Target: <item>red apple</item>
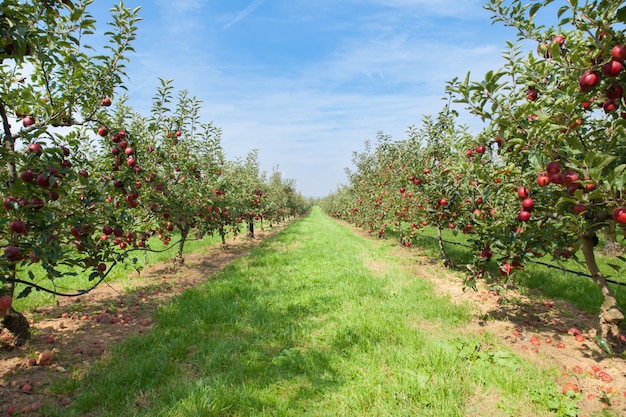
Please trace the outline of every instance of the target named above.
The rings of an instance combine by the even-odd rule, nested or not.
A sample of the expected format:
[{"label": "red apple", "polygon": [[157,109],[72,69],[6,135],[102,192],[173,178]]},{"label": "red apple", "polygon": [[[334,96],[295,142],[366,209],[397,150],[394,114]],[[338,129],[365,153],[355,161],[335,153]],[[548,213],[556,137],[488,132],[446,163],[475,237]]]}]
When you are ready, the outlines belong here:
[{"label": "red apple", "polygon": [[128,158],[127,158],[126,162],[129,167],[130,167],[134,166],[136,162],[135,158],[131,157],[130,157]]},{"label": "red apple", "polygon": [[4,296],[0,296],[0,309],[4,309],[5,310],[9,309],[12,305],[12,297],[9,295],[2,295]]},{"label": "red apple", "polygon": [[483,145],[478,145],[480,146],[476,147],[475,152],[479,153],[480,154],[484,154],[485,150],[486,152],[486,147]]},{"label": "red apple", "polygon": [[530,212],[525,210],[521,210],[519,214],[519,218],[520,220],[525,222],[529,221],[531,217],[531,213]]},{"label": "red apple", "polygon": [[536,101],[538,97],[538,93],[536,89],[532,88],[529,88],[527,92],[527,100],[530,101]]},{"label": "red apple", "polygon": [[103,228],[103,232],[105,235],[109,235],[113,233],[113,228],[111,226],[107,225],[106,224]]},{"label": "red apple", "polygon": [[603,72],[605,76],[610,77],[615,77],[620,74],[623,68],[623,66],[621,62],[614,60],[612,60],[603,65]]},{"label": "red apple", "polygon": [[109,133],[107,128],[103,126],[102,126],[98,128],[97,133],[99,136],[106,137]]},{"label": "red apple", "polygon": [[546,169],[547,173],[551,175],[556,174],[561,172],[562,168],[561,164],[559,162],[553,161],[551,162],[550,162],[546,165]]},{"label": "red apple", "polygon": [[622,224],[626,224],[626,208],[617,208],[613,210],[612,215],[613,218],[617,223]]},{"label": "red apple", "polygon": [[544,174],[540,174],[537,178],[536,182],[540,187],[544,187],[550,184],[550,178],[548,175]]},{"label": "red apple", "polygon": [[110,98],[108,97],[103,97],[101,101],[101,105],[106,107],[111,106],[112,102]]},{"label": "red apple", "polygon": [[26,127],[31,126],[35,124],[35,119],[31,116],[26,116],[22,118],[22,123],[24,127]]},{"label": "red apple", "polygon": [[622,61],[626,59],[626,45],[616,45],[612,48],[611,53],[613,59]]},{"label": "red apple", "polygon": [[102,272],[106,271],[107,267],[105,263],[100,263],[99,265],[98,263],[97,270],[101,272]]},{"label": "red apple", "polygon": [[38,156],[41,156],[43,149],[42,145],[38,143],[32,143],[28,145],[27,151],[30,153],[34,153]]},{"label": "red apple", "polygon": [[19,260],[20,256],[20,249],[17,247],[13,246],[9,246],[4,249],[4,255],[11,261],[15,261]]},{"label": "red apple", "polygon": [[518,187],[517,192],[519,198],[523,199],[528,197],[529,195],[529,189],[526,187]]},{"label": "red apple", "polygon": [[606,114],[613,112],[618,109],[619,105],[616,101],[612,100],[608,100],[603,103],[603,108]]},{"label": "red apple", "polygon": [[511,265],[507,263],[504,263],[499,269],[500,274],[504,276],[506,276],[510,275],[513,269]]},{"label": "red apple", "polygon": [[582,203],[578,203],[574,205],[572,211],[575,215],[579,215],[587,211],[587,207],[583,204]]},{"label": "red apple", "polygon": [[125,154],[128,156],[132,155],[134,153],[134,149],[131,147],[127,147],[125,150]]},{"label": "red apple", "polygon": [[35,175],[33,171],[29,169],[25,170],[20,173],[20,177],[22,181],[28,183],[32,182],[35,178]]},{"label": "red apple", "polygon": [[563,45],[565,41],[565,37],[562,35],[557,35],[553,37],[552,42],[559,44],[561,46]]},{"label": "red apple", "polygon": [[605,94],[608,99],[612,100],[616,100],[620,99],[623,95],[624,93],[624,89],[622,85],[620,84],[616,84],[607,90]]},{"label": "red apple", "polygon": [[50,177],[42,173],[37,176],[37,183],[40,187],[45,188],[46,188],[50,187],[51,183],[50,182]]},{"label": "red apple", "polygon": [[438,203],[440,206],[444,206],[447,205],[447,200],[445,198],[441,198],[443,199],[440,199]]},{"label": "red apple", "polygon": [[581,75],[579,79],[579,84],[582,92],[587,92],[591,90],[600,82],[600,78],[598,72],[587,71]]},{"label": "red apple", "polygon": [[19,234],[27,235],[28,233],[27,228],[24,222],[20,220],[15,220],[10,223],[9,228],[11,232]]},{"label": "red apple", "polygon": [[534,200],[531,198],[525,198],[522,202],[522,206],[525,210],[529,211],[533,208],[534,204]]}]

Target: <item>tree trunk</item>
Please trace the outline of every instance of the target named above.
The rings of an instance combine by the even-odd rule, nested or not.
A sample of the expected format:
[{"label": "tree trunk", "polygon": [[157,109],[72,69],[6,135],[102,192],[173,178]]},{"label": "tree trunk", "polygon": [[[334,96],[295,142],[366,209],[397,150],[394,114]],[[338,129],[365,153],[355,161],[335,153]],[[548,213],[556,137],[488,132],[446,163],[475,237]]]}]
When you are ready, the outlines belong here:
[{"label": "tree trunk", "polygon": [[614,223],[610,223],[603,228],[603,234],[605,245],[604,254],[608,256],[614,256],[619,255],[623,253],[623,247],[617,242],[616,237],[616,229]]},{"label": "tree trunk", "polygon": [[452,263],[445,249],[442,237],[442,233],[441,228],[438,224],[437,229],[438,243],[441,254],[444,261],[444,266],[448,268],[452,267]]},{"label": "tree trunk", "polygon": [[189,231],[189,226],[186,224],[178,228],[180,229],[181,237],[178,247],[178,251],[177,256],[173,259],[174,267],[177,268],[184,266],[184,257],[183,255],[184,247]]},{"label": "tree trunk", "polygon": [[620,333],[618,325],[624,318],[623,312],[618,305],[617,301],[612,291],[607,285],[605,278],[600,271],[596,263],[594,251],[594,234],[586,234],[582,236],[582,250],[587,267],[594,281],[599,288],[604,298],[604,301],[600,309],[600,329],[602,337],[607,338],[612,338],[617,339]]},{"label": "tree trunk", "polygon": [[219,231],[220,236],[223,250],[226,246],[226,237],[225,239],[226,234],[223,229],[224,228],[220,228]]},{"label": "tree trunk", "polygon": [[248,223],[248,237],[252,239],[254,238],[254,222],[251,218]]},{"label": "tree trunk", "polygon": [[2,327],[9,331],[13,336],[12,344],[16,346],[22,346],[31,336],[29,322],[23,314],[16,311],[10,307],[8,311],[2,319]]}]

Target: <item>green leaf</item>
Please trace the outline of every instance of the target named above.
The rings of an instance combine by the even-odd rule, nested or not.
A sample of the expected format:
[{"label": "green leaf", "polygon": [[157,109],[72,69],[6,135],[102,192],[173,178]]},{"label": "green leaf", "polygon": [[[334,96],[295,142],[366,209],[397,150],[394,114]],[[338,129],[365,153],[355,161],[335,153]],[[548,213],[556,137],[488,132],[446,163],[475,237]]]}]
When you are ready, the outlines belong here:
[{"label": "green leaf", "polygon": [[34,287],[30,286],[28,286],[20,292],[20,294],[16,297],[17,299],[26,298],[32,291]]}]

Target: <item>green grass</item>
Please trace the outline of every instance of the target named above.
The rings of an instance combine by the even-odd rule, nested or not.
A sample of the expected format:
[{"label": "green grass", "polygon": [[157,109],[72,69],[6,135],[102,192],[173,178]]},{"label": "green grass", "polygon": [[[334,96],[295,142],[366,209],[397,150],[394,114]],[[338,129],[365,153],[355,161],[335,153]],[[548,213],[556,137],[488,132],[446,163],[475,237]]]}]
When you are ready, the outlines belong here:
[{"label": "green grass", "polygon": [[[528,262],[522,270],[515,271],[510,278],[514,283],[526,289],[538,289],[544,297],[566,300],[570,302],[578,308],[593,314],[597,314],[604,300],[598,288],[590,278]],[[429,256],[440,257],[439,249],[435,240],[437,230],[433,228],[423,228],[417,238],[417,246],[426,249]],[[455,263],[461,267],[471,260],[472,254],[470,248],[448,243],[444,245],[448,254]],[[596,260],[600,269],[608,278],[620,282],[626,282],[625,278],[615,272],[608,264],[615,264],[619,265],[623,262],[611,257],[596,255]],[[459,233],[455,234],[448,230],[443,230],[442,236],[445,241],[465,244],[469,242],[467,236]],[[620,305],[626,306],[626,286],[613,284],[609,284]],[[560,265],[569,270],[582,272],[588,274],[586,266],[570,260]],[[492,261],[486,270],[499,280],[496,261]],[[551,256],[545,256],[536,260],[553,265],[560,266]]]},{"label": "green grass", "polygon": [[[123,262],[117,263],[106,278],[106,282],[118,281],[123,283],[128,281],[129,276],[133,271],[140,270],[147,265],[172,259],[177,253],[178,246],[165,246],[154,237],[149,240],[151,248],[158,252],[142,250],[130,252],[128,258]],[[44,269],[35,264],[18,272],[18,278],[28,280],[28,271],[32,272],[34,276],[33,282],[62,293],[71,293],[91,287],[97,282],[88,280],[91,271],[87,272],[80,270],[67,271],[76,275],[67,274],[52,281],[48,279]],[[32,291],[28,297],[15,300],[14,307],[19,311],[32,311],[38,307],[52,304],[56,297],[48,292],[40,291]],[[221,241],[219,235],[206,236],[202,239],[191,239],[186,242],[184,249],[185,254],[193,253]],[[16,287],[16,295],[28,286],[19,283]],[[172,242],[176,242],[178,238],[177,234],[172,236]],[[170,248],[165,251],[159,251],[162,249]]]},{"label": "green grass", "polygon": [[558,393],[554,381],[560,374],[555,370],[543,371],[521,360],[501,346],[492,335],[466,331],[471,317],[467,309],[435,295],[428,281],[412,274],[406,262],[393,256],[394,247],[387,242],[363,239],[330,219],[315,207],[309,215],[253,249],[250,255],[231,264],[205,284],[189,290],[157,311],[154,330],[121,343],[107,358],[53,389],[56,394],[77,396],[69,408],[45,411],[48,416],[381,416],[554,415],[573,415],[573,400]]}]

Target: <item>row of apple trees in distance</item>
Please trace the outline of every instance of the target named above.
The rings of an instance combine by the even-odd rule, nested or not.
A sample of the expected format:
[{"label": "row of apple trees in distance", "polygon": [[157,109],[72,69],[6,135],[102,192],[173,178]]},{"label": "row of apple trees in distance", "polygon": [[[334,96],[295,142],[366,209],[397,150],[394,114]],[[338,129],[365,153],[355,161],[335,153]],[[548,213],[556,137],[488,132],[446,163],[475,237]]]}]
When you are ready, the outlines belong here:
[{"label": "row of apple trees in distance", "polygon": [[[600,314],[601,335],[608,338],[618,337],[618,325],[625,316],[596,264],[595,251],[599,233],[616,229],[623,234],[626,226],[626,197],[623,192],[626,179],[626,111],[624,99],[626,44],[624,29],[626,10],[615,1],[597,1],[581,5],[571,0],[555,11],[558,22],[555,26],[540,26],[535,20],[555,20],[549,13],[555,9],[549,0],[524,4],[520,1],[490,0],[486,5],[495,21],[517,29],[518,38],[508,44],[503,68],[488,72],[482,81],[454,80],[447,85],[448,104],[437,117],[425,116],[421,127],[411,127],[405,140],[395,141],[380,133],[374,150],[368,143],[364,152],[355,154],[348,184],[326,199],[323,205],[328,212],[350,220],[374,233],[382,234],[386,227],[411,227],[404,244],[410,245],[413,233],[425,225],[451,229],[468,234],[475,256],[468,266],[467,284],[471,286],[476,278],[483,276],[486,262],[496,261],[502,274],[507,276],[533,258],[549,253],[559,260],[582,258],[604,298]],[[485,122],[485,129],[476,135],[455,122],[454,102],[462,104]],[[446,265],[448,260],[440,243]]]},{"label": "row of apple trees in distance", "polygon": [[[222,151],[220,128],[201,120],[201,102],[186,91],[175,92],[171,82],[161,80],[148,117],[132,110],[123,95],[125,70],[136,34],[139,10],[127,8],[121,3],[112,9],[102,53],[87,44],[96,30],[96,23],[87,10],[92,0],[30,1],[6,0],[0,6],[0,120],[2,127],[0,190],[3,206],[0,212],[0,314],[3,324],[20,342],[30,335],[25,317],[11,308],[13,297],[27,296],[31,290],[46,285],[34,282],[29,265],[40,264],[50,281],[50,289],[70,271],[86,271],[96,283],[106,276],[111,266],[124,258],[130,249],[147,248],[155,235],[166,246],[176,234],[180,239],[177,261],[181,264],[183,245],[188,237],[219,233],[223,241],[228,234],[262,221],[275,222],[304,213],[309,203],[296,191],[294,182],[275,171],[269,177],[259,169],[257,150],[252,150],[244,160],[227,161]],[[15,285],[19,282],[27,284],[25,291],[15,295]]]}]

